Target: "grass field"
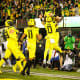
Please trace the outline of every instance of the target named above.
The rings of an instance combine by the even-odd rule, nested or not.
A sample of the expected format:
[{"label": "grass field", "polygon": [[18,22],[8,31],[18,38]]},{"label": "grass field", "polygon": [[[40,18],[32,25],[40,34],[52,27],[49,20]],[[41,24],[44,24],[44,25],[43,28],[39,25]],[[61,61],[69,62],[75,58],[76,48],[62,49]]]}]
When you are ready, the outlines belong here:
[{"label": "grass field", "polygon": [[32,75],[28,76],[23,76],[18,73],[14,74],[16,73],[3,73],[1,74],[0,75],[0,80],[1,78],[4,79],[8,79],[9,78],[22,80],[72,80],[74,79],[70,79],[58,78],[49,77],[41,76],[36,76]]},{"label": "grass field", "polygon": [[[70,79],[59,77],[51,77],[43,75],[44,76],[36,75],[32,75],[32,74],[29,76],[25,75],[27,76],[23,76],[19,73],[7,72],[5,72],[7,70],[12,70],[12,68],[11,68],[5,67],[7,68],[2,68],[2,69],[4,72],[2,74],[0,74],[0,80],[9,79],[9,78],[13,79],[24,80],[72,80],[74,79]],[[62,75],[63,77],[64,75],[71,76],[80,77],[80,73],[76,72],[67,72],[54,70],[47,69],[49,68],[44,69],[41,67],[37,67],[36,69],[32,69],[31,67],[31,72],[41,73],[50,74]],[[76,78],[75,80],[77,80]],[[79,78],[78,80],[80,80]]]}]

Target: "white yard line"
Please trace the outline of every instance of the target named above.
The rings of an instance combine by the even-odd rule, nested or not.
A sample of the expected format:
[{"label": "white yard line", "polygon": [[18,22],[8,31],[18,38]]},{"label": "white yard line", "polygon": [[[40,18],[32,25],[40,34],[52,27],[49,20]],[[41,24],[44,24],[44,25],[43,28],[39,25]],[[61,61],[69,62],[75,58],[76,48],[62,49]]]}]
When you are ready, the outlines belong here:
[{"label": "white yard line", "polygon": [[[31,75],[36,75],[41,76],[54,77],[64,78],[71,79],[76,79],[80,80],[80,77],[74,76],[63,75],[53,74],[43,73],[31,72],[30,76]],[[14,73],[12,70],[6,70],[2,71],[5,72]],[[19,71],[18,71],[15,73],[19,73]]]}]

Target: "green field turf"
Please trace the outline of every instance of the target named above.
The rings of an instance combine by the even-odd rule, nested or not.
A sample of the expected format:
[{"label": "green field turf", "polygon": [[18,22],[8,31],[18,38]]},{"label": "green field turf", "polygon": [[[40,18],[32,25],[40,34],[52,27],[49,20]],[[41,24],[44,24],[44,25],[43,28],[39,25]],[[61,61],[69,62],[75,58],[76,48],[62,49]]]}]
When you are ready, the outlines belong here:
[{"label": "green field turf", "polygon": [[32,75],[28,76],[22,76],[21,74],[17,73],[3,73],[1,74],[0,75],[0,79],[6,79],[10,78],[13,79],[26,80],[72,80],[74,79],[70,79],[58,78],[49,77],[41,76],[36,76]]},{"label": "green field turf", "polygon": [[[37,75],[32,75],[32,74],[29,76],[25,75],[27,76],[23,76],[19,73],[15,73],[11,72],[12,73],[6,72],[5,71],[7,70],[11,70],[12,72],[12,68],[11,68],[5,67],[7,68],[2,68],[2,69],[4,72],[1,74],[0,75],[0,79],[5,79],[9,78],[23,80],[74,80],[74,79],[69,79],[56,77],[43,76],[45,75],[41,76]],[[43,73],[50,74],[64,75],[72,76],[79,77],[80,77],[80,73],[76,72],[71,72],[61,71],[53,70],[47,69],[49,68],[43,69],[43,68],[38,66],[36,69],[31,68],[31,72]],[[75,80],[78,80],[76,78]]]},{"label": "green field turf", "polygon": [[80,73],[79,72],[71,71],[73,72],[61,71],[55,70],[51,70],[47,68],[45,69],[41,67],[37,67],[36,69],[31,69],[32,73],[33,72],[46,73],[50,74],[54,74],[65,75],[72,76],[76,76],[80,77]]}]

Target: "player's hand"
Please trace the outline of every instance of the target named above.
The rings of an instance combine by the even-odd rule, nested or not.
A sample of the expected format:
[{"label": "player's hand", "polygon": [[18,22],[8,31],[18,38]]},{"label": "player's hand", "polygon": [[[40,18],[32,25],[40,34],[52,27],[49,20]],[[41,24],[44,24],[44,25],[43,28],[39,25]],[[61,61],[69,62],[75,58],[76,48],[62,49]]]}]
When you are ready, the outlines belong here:
[{"label": "player's hand", "polygon": [[40,33],[38,36],[37,34],[37,39],[40,40],[42,39],[42,35]]},{"label": "player's hand", "polygon": [[22,42],[19,41],[19,45],[22,45]]}]

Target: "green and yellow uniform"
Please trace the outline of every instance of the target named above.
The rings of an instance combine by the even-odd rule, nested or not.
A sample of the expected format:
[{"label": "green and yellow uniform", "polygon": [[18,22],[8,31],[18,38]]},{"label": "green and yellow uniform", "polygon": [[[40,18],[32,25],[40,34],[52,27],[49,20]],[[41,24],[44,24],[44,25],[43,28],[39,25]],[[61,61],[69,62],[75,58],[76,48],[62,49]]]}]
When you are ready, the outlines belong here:
[{"label": "green and yellow uniform", "polygon": [[20,73],[23,75],[25,75],[25,71],[27,67],[28,68],[27,71],[28,76],[30,73],[30,69],[32,62],[35,58],[36,46],[36,41],[38,37],[39,33],[39,29],[35,27],[35,20],[33,19],[29,19],[28,23],[28,27],[24,29],[24,33],[20,40],[22,41],[25,36],[27,35],[27,39],[28,43],[27,41],[27,46],[29,53],[29,58],[22,72]]},{"label": "green and yellow uniform", "polygon": [[39,29],[34,27],[29,27],[24,29],[24,34],[28,35],[27,36],[28,44],[27,42],[27,47],[29,51],[29,59],[31,59],[35,58],[36,45],[36,42],[37,38],[36,37],[38,33],[39,35]]},{"label": "green and yellow uniform", "polygon": [[[46,40],[45,48],[44,55],[44,60],[46,60],[46,57],[49,50],[49,59],[50,61],[51,57],[53,49],[60,51],[62,54],[62,51],[60,47],[58,46],[59,38],[59,34],[60,33],[56,32],[56,30],[58,27],[59,26],[55,26],[57,25],[51,21],[52,22],[46,22],[45,27],[45,28],[47,32],[47,34],[45,38]],[[48,19],[49,21],[49,18]]]},{"label": "green and yellow uniform", "polygon": [[[5,28],[5,32],[6,31],[8,36],[7,41],[8,42],[7,45],[7,49],[6,49],[4,58],[0,61],[0,68],[5,61],[7,59],[11,56],[12,53],[16,59],[16,60],[20,59],[21,61],[19,61],[17,61],[19,68],[20,66],[20,72],[23,68],[21,64],[22,63],[20,62],[24,60],[25,58],[23,54],[20,50],[19,46],[18,45],[18,35],[17,37],[18,30],[12,26],[9,26],[6,22],[8,22],[9,24],[10,20],[9,21],[8,19],[5,23],[7,27]],[[16,70],[15,69],[15,71],[16,71]]]}]

